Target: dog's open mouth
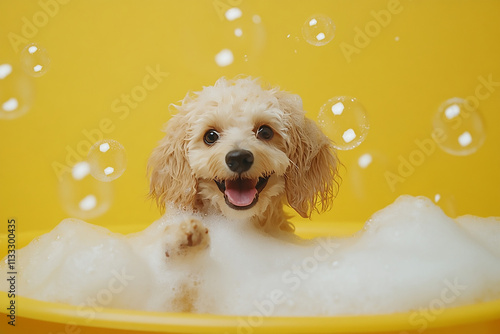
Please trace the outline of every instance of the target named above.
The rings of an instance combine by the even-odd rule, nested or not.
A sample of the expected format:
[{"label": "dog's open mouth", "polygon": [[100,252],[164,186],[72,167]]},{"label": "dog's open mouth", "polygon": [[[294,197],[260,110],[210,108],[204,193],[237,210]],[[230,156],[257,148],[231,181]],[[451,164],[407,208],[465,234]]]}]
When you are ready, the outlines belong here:
[{"label": "dog's open mouth", "polygon": [[270,175],[261,177],[257,179],[247,179],[243,178],[223,180],[222,181],[214,180],[220,190],[224,195],[226,203],[228,206],[236,210],[243,210],[251,208],[257,203],[259,194],[266,186]]}]

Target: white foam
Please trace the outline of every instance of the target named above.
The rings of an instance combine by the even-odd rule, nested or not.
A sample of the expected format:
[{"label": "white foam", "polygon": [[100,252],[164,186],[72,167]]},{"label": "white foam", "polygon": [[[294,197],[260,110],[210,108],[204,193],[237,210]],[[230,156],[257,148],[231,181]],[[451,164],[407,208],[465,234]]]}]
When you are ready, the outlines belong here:
[{"label": "white foam", "polygon": [[[92,298],[98,306],[163,311],[185,311],[186,295],[192,312],[243,315],[258,314],[269,316],[375,314],[407,311],[430,307],[431,303],[444,296],[440,303],[447,307],[500,298],[500,219],[467,216],[452,220],[428,199],[402,196],[394,203],[376,213],[367,221],[363,230],[351,238],[325,238],[293,243],[282,241],[264,234],[260,229],[243,221],[230,221],[218,215],[198,216],[209,229],[210,247],[194,256],[178,261],[165,255],[165,241],[173,236],[165,231],[187,213],[172,213],[161,218],[143,231],[126,236],[74,219],[66,219],[52,230],[18,251],[18,266],[23,275],[18,276],[18,288],[23,295],[38,299],[84,305]],[[6,266],[2,260],[0,276],[5,276]],[[1,279],[0,288],[6,290],[7,282]]]}]

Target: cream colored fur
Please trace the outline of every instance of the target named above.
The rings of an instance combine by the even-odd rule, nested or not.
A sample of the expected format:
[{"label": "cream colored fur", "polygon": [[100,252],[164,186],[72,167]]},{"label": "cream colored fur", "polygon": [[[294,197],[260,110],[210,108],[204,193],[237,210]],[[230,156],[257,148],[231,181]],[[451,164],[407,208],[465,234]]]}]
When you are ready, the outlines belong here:
[{"label": "cream colored fur", "polygon": [[[288,221],[282,205],[289,205],[303,217],[309,217],[313,211],[321,212],[329,209],[336,192],[337,158],[330,141],[320,130],[316,124],[305,116],[300,97],[274,88],[263,88],[256,79],[242,78],[231,80],[221,78],[212,86],[204,87],[202,91],[187,95],[177,108],[178,112],[167,124],[165,136],[152,153],[148,167],[151,176],[150,196],[156,199],[158,205],[164,210],[166,204],[172,204],[179,208],[195,212],[219,212],[230,219],[247,219],[272,235],[280,231],[293,231],[293,227]],[[253,152],[254,162],[251,168],[239,176],[252,179],[271,174],[267,185],[259,195],[257,203],[248,210],[235,210],[226,204],[223,193],[219,190],[214,180],[224,180],[238,177],[225,163],[225,155],[233,149],[243,149]],[[274,137],[267,142],[257,138],[256,131],[262,124],[273,128]],[[210,146],[204,143],[203,137],[208,129],[216,129],[220,135],[219,141]],[[179,238],[186,238],[185,225],[179,229]]]}]

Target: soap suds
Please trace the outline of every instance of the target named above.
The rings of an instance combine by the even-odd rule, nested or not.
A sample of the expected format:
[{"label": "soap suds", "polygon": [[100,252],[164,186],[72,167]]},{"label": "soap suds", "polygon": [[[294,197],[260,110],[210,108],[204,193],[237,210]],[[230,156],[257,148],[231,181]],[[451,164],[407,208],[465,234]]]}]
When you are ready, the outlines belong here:
[{"label": "soap suds", "polygon": [[[463,216],[453,221],[428,199],[421,197],[402,196],[392,204],[375,214],[367,221],[363,230],[349,238],[321,238],[292,244],[269,236],[248,223],[228,220],[218,215],[198,216],[209,230],[210,248],[178,258],[165,256],[166,227],[183,218],[178,212],[166,215],[143,231],[125,236],[75,219],[65,219],[50,232],[37,238],[18,252],[18,291],[20,295],[43,300],[90,306],[165,311],[183,311],[235,315],[296,316],[319,316],[393,313],[419,309],[438,299],[445,308],[500,298],[500,219]],[[7,272],[5,257],[0,266],[0,275]],[[1,280],[0,289],[7,290],[6,281]]]}]

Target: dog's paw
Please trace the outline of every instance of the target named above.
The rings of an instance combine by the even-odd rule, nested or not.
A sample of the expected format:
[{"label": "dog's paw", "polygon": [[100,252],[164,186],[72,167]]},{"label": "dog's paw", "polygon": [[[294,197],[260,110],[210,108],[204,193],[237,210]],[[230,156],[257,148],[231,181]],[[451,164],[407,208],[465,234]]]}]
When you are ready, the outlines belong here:
[{"label": "dog's paw", "polygon": [[198,219],[191,218],[185,221],[180,224],[180,228],[183,234],[184,241],[180,245],[181,248],[195,247],[200,246],[200,248],[205,248],[208,244],[208,229],[204,227],[202,223]]},{"label": "dog's paw", "polygon": [[169,233],[170,239],[167,243],[167,248],[165,252],[166,257],[178,256],[185,255],[189,253],[193,253],[199,250],[206,249],[209,245],[209,239],[208,230],[198,219],[190,217],[181,221],[178,225],[170,226],[166,227],[166,232]]}]

